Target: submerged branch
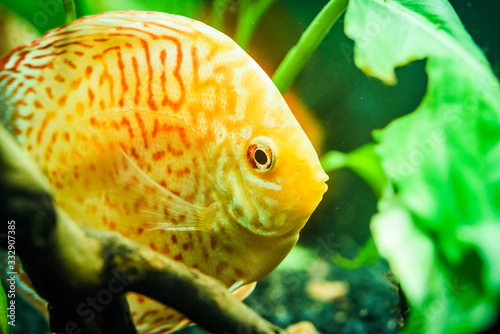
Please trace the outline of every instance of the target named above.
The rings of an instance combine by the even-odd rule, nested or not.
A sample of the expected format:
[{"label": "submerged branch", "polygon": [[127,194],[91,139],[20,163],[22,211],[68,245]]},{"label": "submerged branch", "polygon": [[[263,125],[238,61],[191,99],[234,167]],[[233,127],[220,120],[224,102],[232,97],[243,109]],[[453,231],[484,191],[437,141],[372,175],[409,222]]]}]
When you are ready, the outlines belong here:
[{"label": "submerged branch", "polygon": [[[23,267],[40,295],[48,301],[51,330],[56,332],[81,329],[83,333],[136,333],[124,293],[128,291],[140,293],[174,308],[211,333],[248,333],[277,334],[286,332],[264,320],[235,297],[218,281],[196,270],[174,261],[115,233],[81,227],[62,211],[54,207],[48,181],[26,152],[22,151],[4,128],[0,126],[0,217],[6,226],[8,221],[15,221],[17,254],[22,261]],[[81,309],[81,304],[94,297],[105,288],[114,292],[112,300],[92,317]],[[111,281],[121,281],[121,287],[111,290]],[[7,242],[2,242],[3,248],[7,248]]]}]

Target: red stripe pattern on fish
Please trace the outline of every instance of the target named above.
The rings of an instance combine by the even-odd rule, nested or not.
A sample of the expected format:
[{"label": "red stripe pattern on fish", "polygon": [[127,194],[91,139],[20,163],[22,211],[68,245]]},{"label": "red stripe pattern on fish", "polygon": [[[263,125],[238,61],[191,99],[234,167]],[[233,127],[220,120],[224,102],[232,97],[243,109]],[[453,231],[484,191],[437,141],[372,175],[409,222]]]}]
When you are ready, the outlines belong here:
[{"label": "red stripe pattern on fish", "polygon": [[[43,168],[51,183],[56,204],[82,225],[118,232],[165,255],[218,279],[229,288],[236,289],[265,277],[281,262],[296,242],[300,231],[326,191],[326,175],[311,144],[272,82],[252,59],[227,36],[199,22],[179,16],[153,12],[128,11],[107,13],[83,18],[50,32],[28,45],[15,49],[0,62],[0,104],[3,122]],[[135,323],[141,333],[167,333],[188,323],[182,315],[141,295],[130,293],[128,298]]]}]

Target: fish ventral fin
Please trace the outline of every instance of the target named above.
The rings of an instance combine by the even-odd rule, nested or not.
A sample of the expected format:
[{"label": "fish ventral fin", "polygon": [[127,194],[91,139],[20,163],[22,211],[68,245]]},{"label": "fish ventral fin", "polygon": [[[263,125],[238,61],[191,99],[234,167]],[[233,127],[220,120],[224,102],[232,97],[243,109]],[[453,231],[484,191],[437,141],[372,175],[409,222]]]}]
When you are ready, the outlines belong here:
[{"label": "fish ventral fin", "polygon": [[234,296],[240,300],[242,300],[249,296],[254,290],[257,283],[258,282],[254,282],[243,285],[243,281],[238,281],[228,290],[232,292]]},{"label": "fish ventral fin", "polygon": [[[135,218],[139,219],[145,223],[145,230],[153,231],[154,230],[188,231],[199,230],[209,230],[214,224],[214,213],[216,209],[216,204],[214,203],[208,207],[199,206],[188,202],[156,182],[148,175],[120,148],[120,153],[131,168],[120,170],[120,175],[117,190],[123,189],[120,185],[127,185],[127,197],[134,194],[143,197],[144,193],[141,187],[135,187],[131,182],[148,186],[156,192],[150,200],[143,199],[138,213],[129,215],[129,218]],[[168,214],[161,210],[158,210],[158,205],[167,208]],[[174,218],[182,216],[182,220]]]}]

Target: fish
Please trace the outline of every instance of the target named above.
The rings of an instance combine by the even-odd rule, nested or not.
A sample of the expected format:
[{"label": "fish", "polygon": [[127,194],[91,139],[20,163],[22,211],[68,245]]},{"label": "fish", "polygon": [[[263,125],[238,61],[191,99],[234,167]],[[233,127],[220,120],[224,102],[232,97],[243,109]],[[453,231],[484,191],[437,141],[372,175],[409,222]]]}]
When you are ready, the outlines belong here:
[{"label": "fish", "polygon": [[[170,258],[215,278],[241,299],[248,295],[255,283],[273,271],[296,244],[300,232],[326,192],[328,177],[323,170],[314,148],[272,81],[252,58],[226,35],[198,21],[180,16],[156,12],[124,11],[103,13],[82,18],[53,30],[27,45],[16,48],[0,60],[0,117],[4,125],[44,171],[52,187],[55,204],[81,225],[118,233]],[[135,325],[140,333],[168,333],[190,324],[184,315],[145,296],[134,293],[126,293]]]}]

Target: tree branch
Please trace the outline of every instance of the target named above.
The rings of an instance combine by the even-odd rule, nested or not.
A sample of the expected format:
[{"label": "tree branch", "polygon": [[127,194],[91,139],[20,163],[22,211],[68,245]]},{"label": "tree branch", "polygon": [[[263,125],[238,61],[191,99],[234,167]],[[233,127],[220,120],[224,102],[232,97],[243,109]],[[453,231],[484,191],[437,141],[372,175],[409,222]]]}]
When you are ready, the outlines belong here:
[{"label": "tree branch", "polygon": [[[128,291],[140,293],[174,308],[208,331],[215,334],[238,333],[273,334],[286,332],[263,319],[232,295],[221,283],[197,270],[187,267],[123,237],[117,233],[81,227],[62,211],[54,207],[48,181],[26,152],[22,151],[4,128],[0,125],[0,216],[6,227],[7,221],[16,220],[16,250],[21,260],[25,271],[39,294],[48,301],[51,330],[57,332],[82,330],[82,333],[136,333],[124,293]],[[113,293],[111,302],[92,316],[82,311],[82,306],[103,290],[107,289]],[[120,286],[112,285],[111,282],[120,282]],[[1,243],[5,249],[7,243]]]}]

